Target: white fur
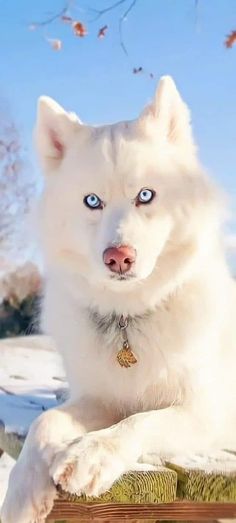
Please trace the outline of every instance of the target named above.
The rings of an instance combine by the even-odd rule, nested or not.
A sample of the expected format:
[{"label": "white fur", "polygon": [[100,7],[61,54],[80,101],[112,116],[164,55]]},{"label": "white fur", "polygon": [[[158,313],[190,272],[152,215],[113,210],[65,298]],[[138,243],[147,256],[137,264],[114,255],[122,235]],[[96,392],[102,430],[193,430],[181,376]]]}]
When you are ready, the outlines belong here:
[{"label": "white fur", "polygon": [[[64,359],[71,391],[71,399],[60,408],[44,413],[32,426],[23,451],[12,473],[2,515],[2,523],[42,523],[51,508],[56,494],[55,483],[69,491],[97,495],[106,490],[124,472],[136,467],[149,454],[156,451],[162,460],[174,454],[205,452],[234,446],[236,425],[235,346],[235,287],[227,268],[221,243],[220,227],[222,218],[221,199],[198,163],[189,121],[189,114],[171,78],[163,77],[153,102],[136,121],[94,128],[84,125],[72,114],[67,113],[53,101],[47,98],[40,99],[36,136],[37,144],[45,174],[45,188],[39,211],[40,234],[47,268],[43,317],[45,329],[54,337]],[[115,325],[104,334],[90,317],[89,310],[95,310],[102,316],[114,313],[140,317],[128,330],[129,340],[139,362],[127,370],[119,366],[116,355],[121,346],[121,337]],[[136,249],[137,258],[132,270],[133,278],[124,282],[113,278],[103,262],[102,253],[109,245],[130,245]],[[136,207],[133,201],[142,187],[154,189],[158,195],[150,205]],[[103,210],[91,211],[83,203],[84,195],[95,193],[106,203]]]}]

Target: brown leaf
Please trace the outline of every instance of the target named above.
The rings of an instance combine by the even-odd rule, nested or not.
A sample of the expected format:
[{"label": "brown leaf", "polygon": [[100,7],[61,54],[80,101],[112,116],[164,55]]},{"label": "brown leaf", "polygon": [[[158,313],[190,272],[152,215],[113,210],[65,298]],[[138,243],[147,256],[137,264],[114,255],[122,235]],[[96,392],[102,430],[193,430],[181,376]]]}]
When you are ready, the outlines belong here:
[{"label": "brown leaf", "polygon": [[61,21],[64,23],[70,24],[74,21],[73,20],[70,16],[66,15],[62,15],[61,17]]},{"label": "brown leaf", "polygon": [[106,25],[102,27],[101,27],[98,32],[98,38],[102,39],[103,38],[104,38],[108,29],[108,26]]},{"label": "brown leaf", "polygon": [[48,38],[47,40],[51,46],[53,50],[58,51],[60,51],[62,47],[62,41],[59,39],[52,39]]},{"label": "brown leaf", "polygon": [[82,22],[76,21],[72,24],[73,27],[75,36],[82,37],[86,36],[87,34],[87,30],[85,26]]},{"label": "brown leaf", "polygon": [[227,37],[225,41],[225,46],[228,48],[232,48],[236,43],[236,30],[233,30]]}]

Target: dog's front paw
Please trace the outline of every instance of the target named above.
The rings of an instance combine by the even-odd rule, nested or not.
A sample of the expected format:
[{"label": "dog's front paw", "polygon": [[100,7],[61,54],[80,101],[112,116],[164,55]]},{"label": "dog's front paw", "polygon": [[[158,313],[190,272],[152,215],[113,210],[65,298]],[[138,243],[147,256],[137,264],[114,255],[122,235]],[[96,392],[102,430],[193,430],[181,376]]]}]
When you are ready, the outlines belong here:
[{"label": "dog's front paw", "polygon": [[8,490],[5,498],[1,512],[1,523],[44,523],[48,515],[51,511],[56,494],[56,489],[48,473],[40,463],[29,463],[27,468],[23,464],[18,462],[13,469],[10,475]]},{"label": "dog's front paw", "polygon": [[108,490],[114,482],[125,472],[132,468],[133,463],[129,452],[125,452],[119,444],[119,439],[107,430],[103,436],[96,432],[85,435],[80,440],[76,440],[56,456],[50,471],[56,485],[60,485],[63,490],[79,495],[83,493],[89,496],[98,496]]}]

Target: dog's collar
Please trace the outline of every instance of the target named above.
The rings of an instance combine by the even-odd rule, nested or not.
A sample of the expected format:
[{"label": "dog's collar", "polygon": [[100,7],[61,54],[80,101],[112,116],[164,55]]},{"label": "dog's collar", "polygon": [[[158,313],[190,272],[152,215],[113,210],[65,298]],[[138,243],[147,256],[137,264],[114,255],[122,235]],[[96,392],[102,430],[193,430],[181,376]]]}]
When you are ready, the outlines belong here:
[{"label": "dog's collar", "polygon": [[123,341],[123,346],[118,352],[116,356],[117,360],[121,367],[123,367],[127,368],[136,363],[137,363],[137,359],[132,350],[129,343],[128,337],[127,330],[129,323],[129,317],[124,317],[122,314],[119,318],[118,323],[118,327],[122,335]]},{"label": "dog's collar", "polygon": [[116,358],[120,366],[124,368],[128,368],[137,363],[137,359],[129,344],[128,333],[127,331],[129,326],[141,320],[145,319],[151,315],[151,311],[147,311],[142,315],[128,316],[120,315],[116,315],[114,312],[106,315],[102,315],[94,310],[90,310],[90,318],[103,333],[104,334],[106,333],[113,327],[117,328],[121,334],[122,340],[122,348],[117,352]]},{"label": "dog's collar", "polygon": [[154,310],[147,310],[143,313],[131,315],[132,314],[118,314],[113,311],[109,313],[101,314],[97,309],[93,308],[89,308],[87,311],[89,316],[92,321],[99,329],[102,333],[106,334],[111,328],[115,327],[119,328],[119,322],[122,317],[128,322],[128,326],[134,326],[138,324],[138,323],[147,319],[153,314]]}]

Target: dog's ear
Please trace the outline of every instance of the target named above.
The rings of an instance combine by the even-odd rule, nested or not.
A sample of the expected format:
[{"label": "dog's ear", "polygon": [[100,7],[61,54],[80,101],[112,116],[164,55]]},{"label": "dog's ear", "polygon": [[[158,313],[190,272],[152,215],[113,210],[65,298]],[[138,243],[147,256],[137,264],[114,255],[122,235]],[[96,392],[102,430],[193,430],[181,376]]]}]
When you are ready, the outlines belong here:
[{"label": "dog's ear", "polygon": [[173,80],[170,76],[163,76],[160,81],[152,103],[144,110],[139,119],[140,125],[146,128],[147,132],[153,132],[155,130],[166,140],[176,145],[187,147],[188,146],[195,149],[192,135],[189,110],[187,106],[183,101],[179,93]]},{"label": "dog's ear", "polygon": [[34,136],[36,145],[42,165],[45,170],[56,168],[65,155],[66,149],[75,130],[75,128],[81,125],[81,123],[75,114],[66,112],[63,108],[52,99],[46,96],[39,97],[38,104],[37,118]]}]

